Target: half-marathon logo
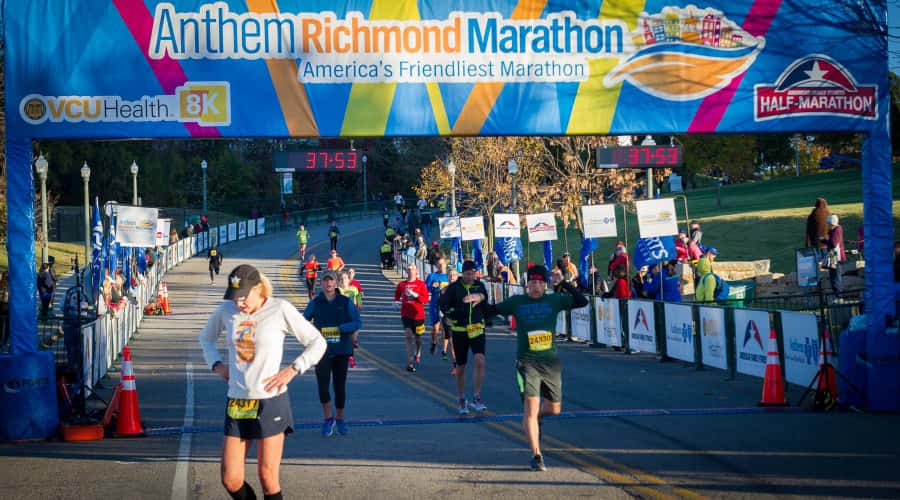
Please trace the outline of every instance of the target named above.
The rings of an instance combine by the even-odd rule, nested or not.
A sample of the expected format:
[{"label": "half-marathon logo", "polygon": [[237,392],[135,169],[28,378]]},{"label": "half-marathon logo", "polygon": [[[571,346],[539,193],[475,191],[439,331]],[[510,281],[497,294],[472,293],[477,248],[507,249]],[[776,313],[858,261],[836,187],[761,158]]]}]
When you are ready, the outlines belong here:
[{"label": "half-marathon logo", "polygon": [[783,72],[774,85],[759,84],[754,87],[754,117],[758,121],[795,116],[840,116],[874,120],[878,118],[877,97],[878,89],[877,85],[859,85],[849,71],[836,61],[828,56],[820,54],[814,54],[795,61]]},{"label": "half-marathon logo", "polygon": [[174,95],[144,96],[137,100],[129,100],[119,96],[46,96],[38,94],[27,95],[21,100],[19,108],[21,118],[29,124],[38,125],[48,121],[55,123],[102,122],[173,122],[196,123],[203,126],[227,126],[231,123],[230,87],[228,82],[189,82],[182,86],[176,88]]}]

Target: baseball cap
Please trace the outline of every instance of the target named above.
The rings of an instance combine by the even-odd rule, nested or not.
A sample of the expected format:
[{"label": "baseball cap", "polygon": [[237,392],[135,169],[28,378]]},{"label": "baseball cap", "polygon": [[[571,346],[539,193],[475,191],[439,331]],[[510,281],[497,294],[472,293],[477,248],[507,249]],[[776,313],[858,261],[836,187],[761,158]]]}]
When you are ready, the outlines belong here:
[{"label": "baseball cap", "polygon": [[707,247],[707,252],[712,254],[713,255],[717,256],[719,255],[719,251],[714,247],[709,247],[708,249]]},{"label": "baseball cap", "polygon": [[470,260],[467,260],[463,262],[462,266],[462,270],[463,272],[468,271],[472,271],[476,270],[476,266],[475,262]]},{"label": "baseball cap", "polygon": [[333,270],[327,270],[322,273],[321,280],[328,279],[332,279],[336,281],[337,281],[337,273]]},{"label": "baseball cap", "polygon": [[826,223],[829,224],[834,225],[838,225],[839,219],[839,217],[835,214],[830,214],[830,215],[826,217]]},{"label": "baseball cap", "polygon": [[542,281],[546,282],[548,274],[546,267],[542,265],[536,265],[528,269],[527,274],[527,280],[530,281],[535,280]]},{"label": "baseball cap", "polygon": [[564,252],[562,255],[563,257],[570,256],[569,252]]},{"label": "baseball cap", "polygon": [[647,272],[649,269],[649,267],[645,265],[646,266],[641,266],[639,269],[640,272]]},{"label": "baseball cap", "polygon": [[259,271],[254,266],[243,264],[234,268],[228,276],[228,286],[223,298],[226,300],[236,300],[247,296],[252,288],[259,284],[261,280]]},{"label": "baseball cap", "polygon": [[438,246],[438,242],[436,241],[432,241],[432,246]]}]

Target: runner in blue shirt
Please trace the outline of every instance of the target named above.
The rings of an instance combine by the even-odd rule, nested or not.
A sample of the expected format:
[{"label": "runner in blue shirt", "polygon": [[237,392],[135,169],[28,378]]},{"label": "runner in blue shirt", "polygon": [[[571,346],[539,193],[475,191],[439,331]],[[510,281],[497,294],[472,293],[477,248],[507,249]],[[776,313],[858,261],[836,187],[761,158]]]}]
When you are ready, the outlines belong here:
[{"label": "runner in blue shirt", "polygon": [[[449,278],[447,274],[446,261],[442,258],[436,262],[436,270],[428,275],[425,282],[430,294],[429,312],[429,316],[432,327],[432,340],[430,352],[435,355],[438,336],[441,326],[441,320],[442,316],[438,306],[438,301],[441,290],[447,287],[449,283]],[[447,355],[445,348],[442,352],[442,359],[447,360]]]}]

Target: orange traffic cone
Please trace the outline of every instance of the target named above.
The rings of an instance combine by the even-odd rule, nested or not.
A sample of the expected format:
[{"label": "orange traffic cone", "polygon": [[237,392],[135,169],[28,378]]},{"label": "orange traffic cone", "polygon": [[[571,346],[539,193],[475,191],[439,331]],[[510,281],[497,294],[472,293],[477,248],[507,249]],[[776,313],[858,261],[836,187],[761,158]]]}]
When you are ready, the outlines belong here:
[{"label": "orange traffic cone", "polygon": [[121,382],[122,388],[119,392],[119,402],[118,415],[115,434],[118,436],[144,436],[144,431],[140,419],[140,412],[130,349],[126,346],[123,351],[123,359],[121,375]]},{"label": "orange traffic cone", "polygon": [[171,311],[168,298],[167,282],[160,282],[158,292],[158,297],[157,301],[164,314],[168,315]]},{"label": "orange traffic cone", "polygon": [[838,402],[838,391],[835,372],[832,362],[834,356],[831,347],[830,335],[827,327],[823,334],[823,344],[820,349],[819,358],[819,365],[818,384],[814,400],[817,407],[830,408]]},{"label": "orange traffic cone", "polygon": [[510,317],[509,315],[509,330],[514,332],[516,329],[516,324],[515,317],[511,315]]},{"label": "orange traffic cone", "polygon": [[784,381],[782,376],[775,329],[771,329],[770,333],[762,396],[759,406],[787,406],[788,404],[785,398]]}]

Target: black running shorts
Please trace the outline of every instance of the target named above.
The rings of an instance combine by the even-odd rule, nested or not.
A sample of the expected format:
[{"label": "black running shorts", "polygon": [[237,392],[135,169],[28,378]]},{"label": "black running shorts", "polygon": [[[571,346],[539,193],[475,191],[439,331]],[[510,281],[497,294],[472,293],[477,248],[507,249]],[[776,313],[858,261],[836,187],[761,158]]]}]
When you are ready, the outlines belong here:
[{"label": "black running shorts", "polygon": [[485,354],[486,346],[486,333],[473,338],[469,338],[467,333],[463,332],[453,332],[452,339],[453,348],[457,365],[466,365],[469,348],[473,354]]},{"label": "black running shorts", "polygon": [[288,434],[293,432],[293,421],[290,401],[287,391],[273,398],[259,400],[259,407],[255,418],[247,418],[235,419],[229,416],[226,407],[225,426],[225,435],[236,437],[246,440],[255,440],[273,436],[282,433]]},{"label": "black running shorts", "polygon": [[425,331],[424,319],[417,320],[405,317],[401,317],[403,328],[406,329],[412,330],[414,334],[419,335],[423,335]]}]

